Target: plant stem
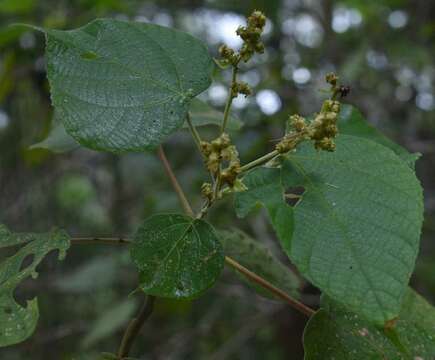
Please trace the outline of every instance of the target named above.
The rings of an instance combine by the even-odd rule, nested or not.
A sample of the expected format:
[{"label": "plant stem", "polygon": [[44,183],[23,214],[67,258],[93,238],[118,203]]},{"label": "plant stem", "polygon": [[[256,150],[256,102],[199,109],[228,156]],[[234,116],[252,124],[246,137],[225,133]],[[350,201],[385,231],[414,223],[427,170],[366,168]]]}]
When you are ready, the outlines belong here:
[{"label": "plant stem", "polygon": [[[309,317],[313,315],[315,311],[302,303],[294,299],[280,289],[276,287],[255,273],[249,270],[230,257],[226,256],[225,258],[225,262],[248,278],[250,280],[256,283],[262,287],[268,290],[286,302],[291,306]],[[257,160],[267,157],[271,158],[277,155],[277,151],[272,157],[273,152],[268,154]],[[170,170],[169,170],[173,175],[169,162],[167,165]],[[186,198],[183,193],[183,196],[179,198],[187,199]],[[175,186],[173,181],[174,189],[178,191]],[[252,163],[246,164],[248,165]]]},{"label": "plant stem", "polygon": [[159,145],[158,153],[159,157],[163,164],[167,174],[171,182],[173,187],[179,198],[181,204],[184,210],[189,216],[194,217],[194,213],[181,187],[178,182],[166,157],[163,147]]},{"label": "plant stem", "polygon": [[192,136],[196,144],[198,149],[202,156],[201,145],[201,138],[196,128],[192,123],[190,114],[188,111],[186,118],[187,123]]},{"label": "plant stem", "polygon": [[234,99],[233,92],[232,90],[235,83],[236,83],[238,68],[236,64],[233,68],[232,73],[232,79],[231,86],[230,88],[228,97],[224,111],[223,121],[221,131],[221,133],[224,133],[228,122],[229,116],[230,111],[233,99]]},{"label": "plant stem", "polygon": [[246,268],[231,258],[227,256],[225,258],[226,263],[242,274],[250,280],[256,283],[262,287],[268,290],[297,310],[306,315],[310,317],[314,315],[315,311],[309,307],[293,298],[280,289],[276,287],[258,275],[251,271]]},{"label": "plant stem", "polygon": [[[226,256],[225,261],[227,264],[235,269],[252,281],[271,292],[297,310],[308,316],[312,316],[315,312],[315,311],[302,303],[294,299],[280,289],[276,287],[260,276],[246,268],[230,257]],[[171,167],[165,155],[162,146],[159,149],[159,156],[163,163],[173,186],[179,197],[180,202],[183,206],[185,212],[191,216],[193,216],[193,212],[191,207],[173,172]],[[83,237],[71,238],[71,243],[76,244],[98,244],[121,245],[126,245],[132,242],[124,237],[115,238]],[[274,151],[252,162],[245,165],[245,170],[267,161],[276,156],[278,153]],[[140,317],[133,319],[130,325],[135,324]],[[127,329],[124,339],[129,330]],[[146,320],[146,316],[142,322]]]},{"label": "plant stem", "polygon": [[280,153],[276,150],[266,154],[263,156],[244,165],[240,168],[241,172],[245,172],[257,166],[265,163],[277,156]]},{"label": "plant stem", "polygon": [[127,245],[131,243],[131,240],[127,239],[123,237],[115,238],[111,238],[89,237],[78,237],[76,238],[72,238],[71,237],[70,242],[75,245],[88,244],[97,244],[118,245]]},{"label": "plant stem", "polygon": [[[256,283],[260,286],[271,292],[286,302],[292,307],[308,316],[313,315],[315,311],[303,304],[292,298],[282,290],[276,287],[255,273],[246,268],[230,257],[226,256],[225,261],[228,265],[240,272],[250,280]],[[89,244],[120,245],[127,245],[133,242],[125,237],[120,238],[80,237],[70,239],[72,245]]]},{"label": "plant stem", "polygon": [[150,316],[153,310],[155,298],[154,296],[148,295],[145,299],[137,316],[131,320],[127,328],[121,341],[120,347],[118,351],[118,359],[121,360],[128,356],[132,346],[135,338],[139,333],[144,323]]}]

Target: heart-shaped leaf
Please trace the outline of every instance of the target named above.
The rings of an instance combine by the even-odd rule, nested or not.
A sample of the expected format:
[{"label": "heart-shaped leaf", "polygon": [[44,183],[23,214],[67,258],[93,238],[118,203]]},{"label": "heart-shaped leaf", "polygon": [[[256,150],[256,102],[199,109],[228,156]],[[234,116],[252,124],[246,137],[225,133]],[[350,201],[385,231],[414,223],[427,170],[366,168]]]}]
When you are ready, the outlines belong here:
[{"label": "heart-shaped leaf", "polygon": [[203,220],[193,219],[185,215],[173,214],[157,214],[145,220],[136,233],[130,253],[133,260],[140,273],[140,288],[147,294],[161,297],[176,298],[190,298],[198,295],[213,285],[223,268],[224,258],[222,247],[212,226]]},{"label": "heart-shaped leaf", "polygon": [[296,152],[288,154],[283,164],[282,179],[284,187],[303,186],[305,190],[302,198],[294,208],[294,229],[292,241],[284,245],[285,250],[302,274],[329,296],[377,324],[381,324],[397,316],[417,256],[423,215],[422,189],[411,168],[388,148],[366,139],[341,134],[337,140],[336,152],[318,152],[309,144],[304,144]]},{"label": "heart-shaped leaf", "polygon": [[82,145],[93,149],[116,152],[141,151],[154,148],[183,125],[191,99],[204,90],[210,85],[213,62],[204,44],[195,38],[183,32],[152,24],[131,22],[108,19],[98,19],[81,28],[68,31],[46,30],[47,48],[47,72],[50,84],[52,102],[68,133]]}]

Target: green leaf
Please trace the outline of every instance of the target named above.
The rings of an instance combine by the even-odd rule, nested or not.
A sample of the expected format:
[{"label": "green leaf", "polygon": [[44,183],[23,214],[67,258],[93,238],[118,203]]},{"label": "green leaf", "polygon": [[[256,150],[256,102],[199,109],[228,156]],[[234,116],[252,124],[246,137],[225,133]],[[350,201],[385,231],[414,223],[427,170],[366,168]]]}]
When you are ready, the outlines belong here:
[{"label": "green leaf", "polygon": [[337,140],[336,152],[316,152],[311,144],[304,144],[296,152],[288,154],[283,164],[282,179],[284,186],[304,186],[305,192],[294,209],[294,230],[291,242],[284,244],[284,248],[301,273],[329,296],[345,305],[351,310],[378,324],[382,324],[397,316],[417,255],[423,215],[422,189],[412,169],[388,148],[365,139],[341,134]]},{"label": "green leaf", "polygon": [[340,133],[369,139],[387,147],[394,151],[401,159],[408,163],[411,168],[414,168],[415,161],[422,155],[418,153],[410,153],[405,149],[388,138],[367,122],[364,117],[359,111],[358,109],[350,105],[343,105],[339,115],[339,129]]},{"label": "green leaf", "polygon": [[[65,153],[76,149],[80,147],[80,144],[71,137],[66,131],[62,123],[56,114],[53,121],[54,123],[46,138],[39,142],[30,146],[30,149],[44,149],[49,150],[55,153]],[[190,112],[192,122],[194,126],[199,127],[213,125],[220,126],[223,118],[223,113],[214,109],[209,105],[197,99],[193,99],[189,110]],[[228,129],[238,131],[244,124],[238,119],[233,116],[230,116],[228,124]],[[188,125],[185,123],[182,127],[187,129]]]},{"label": "green leaf", "polygon": [[[216,110],[206,103],[197,99],[193,99],[191,103],[190,109],[189,109],[191,116],[191,120],[194,126],[198,127],[212,125],[221,126],[223,119],[223,113],[217,110]],[[228,122],[228,130],[238,130],[244,125],[240,120],[233,116],[230,116]],[[183,127],[188,128],[187,123]]]},{"label": "green leaf", "polygon": [[47,48],[47,73],[50,84],[52,102],[68,133],[82,145],[97,150],[117,152],[140,151],[154,148],[183,125],[191,99],[204,90],[210,85],[213,62],[204,44],[186,33],[156,25],[107,19],[98,19],[81,28],[68,31],[46,30]]},{"label": "green leaf", "polygon": [[34,240],[37,235],[36,234],[28,233],[14,233],[9,230],[5,225],[1,224],[0,225],[0,248],[1,248],[23,244],[31,241]]},{"label": "green leaf", "polygon": [[[235,229],[231,231],[220,231],[219,233],[225,254],[236,260],[239,263],[284,291],[294,297],[299,297],[299,290],[301,283],[297,275],[292,272],[290,268],[284,265],[281,261],[277,259],[267,247],[258,241],[253,239],[245,233],[239,230]],[[240,277],[257,292],[261,295],[270,298],[275,298],[270,292],[246,279],[246,277],[242,276]]]},{"label": "green leaf", "polygon": [[392,329],[386,330],[377,328],[359,316],[346,310],[341,306],[326,298],[322,300],[322,307],[309,321],[304,333],[305,360],[326,360],[330,359],[341,360],[364,360],[368,359],[377,360],[385,360],[432,359],[435,353],[435,309],[413,290],[408,289],[403,302],[398,319]]},{"label": "green leaf", "polygon": [[236,193],[234,205],[238,217],[244,217],[254,209],[260,206],[264,206],[267,210],[275,231],[283,244],[287,244],[291,242],[293,227],[293,209],[286,204],[284,196],[284,189],[281,182],[281,173],[280,169],[263,167],[258,167],[247,173],[243,178],[243,183],[247,188],[247,190]]},{"label": "green leaf", "polygon": [[223,268],[224,258],[222,247],[212,226],[203,220],[193,219],[187,216],[176,214],[159,214],[146,219],[136,233],[134,242],[131,248],[131,256],[140,273],[140,287],[145,293],[159,297],[176,298],[190,298],[198,295],[213,285]]},{"label": "green leaf", "polygon": [[[14,300],[13,294],[16,288],[22,281],[30,276],[37,278],[36,268],[45,256],[53,250],[59,250],[59,260],[63,259],[69,246],[69,237],[64,231],[56,230],[46,234],[13,234],[2,225],[0,225],[0,247],[22,244],[28,242],[16,254],[4,260],[0,265],[0,347],[16,344],[23,341],[32,335],[37,324],[39,314],[37,302],[37,298],[27,301],[27,306],[23,307]],[[23,266],[23,260],[31,256],[30,264]]]},{"label": "green leaf", "polygon": [[30,149],[44,149],[49,150],[55,153],[62,153],[71,151],[76,149],[80,146],[66,131],[63,125],[57,115],[55,113],[53,121],[53,125],[46,138],[39,142],[30,146]]},{"label": "green leaf", "polygon": [[113,334],[119,329],[127,323],[134,313],[137,307],[136,301],[129,299],[117,304],[114,304],[104,312],[101,316],[93,325],[88,333],[84,337],[81,342],[81,348],[88,348],[92,346],[103,339],[108,337]]}]

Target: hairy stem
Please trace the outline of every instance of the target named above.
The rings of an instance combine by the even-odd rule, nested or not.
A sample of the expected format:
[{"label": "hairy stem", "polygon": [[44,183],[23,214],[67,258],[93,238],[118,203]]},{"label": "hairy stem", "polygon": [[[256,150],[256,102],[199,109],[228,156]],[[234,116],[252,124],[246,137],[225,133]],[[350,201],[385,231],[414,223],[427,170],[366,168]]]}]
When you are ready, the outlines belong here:
[{"label": "hairy stem", "polygon": [[237,65],[236,64],[233,68],[232,75],[232,80],[227,101],[225,106],[223,120],[221,131],[221,133],[225,132],[226,127],[228,122],[232,102],[234,98],[232,90],[233,87],[236,82],[238,69]]},{"label": "hairy stem", "polygon": [[[227,264],[244,275],[251,281],[256,283],[260,286],[274,294],[283,300],[297,310],[308,316],[313,315],[315,311],[307,306],[297,301],[280,289],[276,287],[260,276],[246,268],[230,257],[226,256],[225,261]],[[125,237],[119,238],[112,238],[87,237],[79,238],[77,237],[70,240],[72,244],[88,244],[119,245],[127,245],[133,242]]]},{"label": "hairy stem", "polygon": [[118,245],[126,245],[131,243],[131,240],[127,239],[123,237],[116,238],[114,237],[109,238],[91,237],[75,237],[77,238],[72,238],[71,237],[70,242],[75,245],[88,244],[97,244]]},{"label": "hairy stem", "polygon": [[162,163],[174,189],[178,196],[181,204],[184,210],[189,216],[194,217],[194,213],[181,187],[178,182],[166,157],[163,147],[159,145],[158,155]]},{"label": "hairy stem", "polygon": [[227,256],[225,258],[226,263],[242,274],[250,280],[256,283],[262,287],[268,290],[275,295],[284,301],[297,310],[309,317],[314,315],[315,311],[304,304],[294,299],[283,291],[270,283],[269,282],[253,272],[249,270],[231,258]]},{"label": "hairy stem", "polygon": [[154,305],[155,297],[148,295],[145,299],[137,316],[132,319],[127,327],[122,339],[121,344],[118,351],[118,359],[121,360],[128,356],[134,341],[134,340],[139,333],[144,323],[149,317],[152,313]]},{"label": "hairy stem", "polygon": [[259,165],[261,165],[267,162],[277,156],[280,153],[276,150],[266,154],[263,156],[244,165],[240,168],[241,172],[245,172]]},{"label": "hairy stem", "polygon": [[201,145],[201,139],[199,134],[196,128],[192,123],[190,114],[188,111],[186,118],[187,123],[192,136],[196,144],[198,149],[202,156]]}]

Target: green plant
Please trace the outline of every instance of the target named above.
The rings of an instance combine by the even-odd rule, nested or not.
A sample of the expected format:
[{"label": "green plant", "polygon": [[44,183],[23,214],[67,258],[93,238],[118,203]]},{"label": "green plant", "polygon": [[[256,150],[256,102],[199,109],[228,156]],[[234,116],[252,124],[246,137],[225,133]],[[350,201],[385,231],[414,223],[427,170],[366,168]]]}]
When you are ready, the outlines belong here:
[{"label": "green plant", "polygon": [[[283,136],[272,151],[247,164],[241,164],[238,151],[227,132],[228,128],[239,128],[241,124],[230,116],[232,100],[240,94],[249,96],[252,92],[248,84],[238,81],[238,73],[243,63],[265,50],[260,38],[267,19],[261,12],[255,10],[237,33],[244,41],[238,52],[224,45],[219,48],[220,59],[214,61],[221,69],[232,68],[232,79],[225,109],[222,117],[194,98],[210,86],[214,63],[205,46],[190,35],[160,26],[112,20],[96,20],[81,28],[71,31],[43,30],[47,44],[47,71],[57,122],[46,140],[33,146],[60,152],[80,146],[114,153],[151,151],[156,149],[183,207],[184,214],[157,214],[143,221],[132,238],[75,238],[58,229],[46,234],[19,234],[0,225],[0,247],[23,245],[15,254],[0,263],[0,346],[13,345],[26,339],[33,333],[39,316],[36,298],[23,307],[15,301],[13,293],[18,284],[28,276],[36,276],[35,268],[49,251],[59,250],[62,259],[70,245],[88,243],[125,245],[130,247],[131,258],[139,273],[138,288],[148,295],[140,312],[129,324],[116,355],[105,354],[106,358],[127,359],[134,340],[159,297],[180,299],[197,297],[214,284],[225,264],[241,274],[260,294],[281,299],[310,318],[304,336],[306,359],[429,359],[435,355],[435,310],[407,285],[417,256],[423,214],[422,191],[414,172],[414,164],[418,157],[393,143],[369,125],[355,108],[339,103],[347,91],[333,73],[325,75],[330,91],[319,112],[308,119],[298,115],[290,116]],[[323,292],[320,310],[315,311],[299,301],[299,279],[261,245],[239,230],[216,230],[205,218],[216,202],[233,195],[235,212],[241,218],[248,216],[255,208],[264,207],[284,251],[303,276]],[[188,127],[211,178],[201,186],[204,205],[195,213],[192,209],[167,160],[161,143],[184,126]],[[217,124],[220,129],[215,139],[206,142],[196,128],[205,124]],[[29,266],[22,263],[29,255],[31,259]],[[304,188],[302,196],[294,190]]]}]

